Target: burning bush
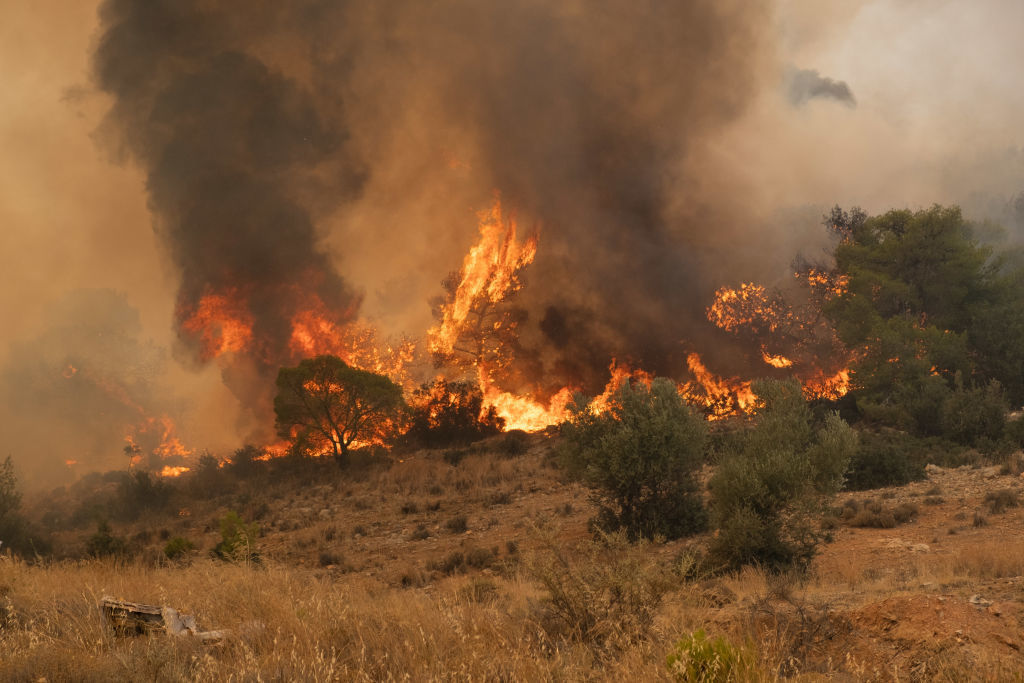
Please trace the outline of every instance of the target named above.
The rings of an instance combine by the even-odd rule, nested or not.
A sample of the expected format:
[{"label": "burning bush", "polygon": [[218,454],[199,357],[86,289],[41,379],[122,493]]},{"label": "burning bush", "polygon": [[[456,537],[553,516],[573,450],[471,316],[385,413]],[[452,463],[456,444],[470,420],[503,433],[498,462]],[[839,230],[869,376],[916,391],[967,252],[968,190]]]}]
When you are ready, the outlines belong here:
[{"label": "burning bush", "polygon": [[739,437],[736,452],[726,455],[710,483],[713,518],[719,532],[711,546],[711,556],[725,566],[734,567],[756,563],[775,569],[806,566],[814,555],[820,534],[813,524],[827,497],[840,489],[851,457],[857,446],[857,434],[837,415],[831,414],[815,434],[811,413],[797,381],[765,381],[755,383],[754,390],[762,402],[752,428]]},{"label": "burning bush", "polygon": [[483,395],[478,387],[464,382],[449,382],[440,377],[432,384],[425,384],[413,394],[412,404],[411,425],[405,436],[410,443],[432,448],[467,444],[501,432],[505,421],[498,416],[493,405],[483,411]]},{"label": "burning bush", "polygon": [[587,406],[573,405],[570,418],[560,428],[564,437],[563,458],[570,470],[592,488],[600,511],[595,524],[606,530],[624,529],[631,538],[661,536],[676,538],[699,531],[705,525],[705,515],[694,474],[702,463],[707,428],[704,420],[693,413],[680,396],[675,385],[669,380],[658,378],[649,387],[644,383],[623,383],[613,395],[606,411],[598,414]]}]

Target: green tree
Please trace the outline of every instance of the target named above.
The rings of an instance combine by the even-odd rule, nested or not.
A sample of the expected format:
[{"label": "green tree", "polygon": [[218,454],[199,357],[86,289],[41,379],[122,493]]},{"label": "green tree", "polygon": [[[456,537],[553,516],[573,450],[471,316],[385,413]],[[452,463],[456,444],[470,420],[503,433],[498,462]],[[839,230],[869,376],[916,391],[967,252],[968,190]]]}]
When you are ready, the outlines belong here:
[{"label": "green tree", "polygon": [[1012,400],[1024,400],[1024,347],[1016,330],[1024,334],[1024,309],[1018,304],[1024,292],[1024,271],[1009,258],[993,258],[992,250],[978,244],[958,207],[935,207],[919,211],[899,210],[869,218],[858,210],[849,215],[836,208],[826,220],[843,239],[835,249],[836,271],[847,279],[846,292],[827,303],[826,312],[843,343],[855,353],[851,378],[858,409],[869,419],[926,435],[937,435],[943,432],[942,412],[959,375],[967,389],[987,385],[992,378],[1001,382]]},{"label": "green tree", "polygon": [[739,435],[729,452],[722,459],[710,484],[712,518],[718,532],[712,543],[711,556],[725,566],[734,567],[757,563],[777,570],[806,566],[815,553],[820,537],[816,521],[826,499],[841,488],[849,462],[857,447],[857,435],[837,414],[830,414],[817,429],[799,383],[795,381],[764,380],[755,383],[753,388],[761,404],[751,428]]},{"label": "green tree", "polygon": [[347,464],[350,447],[356,442],[381,442],[391,437],[401,422],[405,407],[401,388],[385,376],[351,367],[338,357],[323,355],[301,361],[298,366],[281,368],[277,378],[277,394],[274,401],[277,432],[282,438],[291,439],[297,448],[307,451],[331,451],[340,465]]},{"label": "green tree", "polygon": [[599,414],[579,402],[572,408],[570,418],[559,427],[564,438],[563,457],[569,470],[592,488],[599,507],[597,526],[606,530],[624,529],[631,538],[661,536],[676,538],[703,529],[706,519],[695,475],[703,460],[707,423],[689,409],[670,380],[658,378],[648,387],[642,383],[624,383],[615,393],[606,411]]}]

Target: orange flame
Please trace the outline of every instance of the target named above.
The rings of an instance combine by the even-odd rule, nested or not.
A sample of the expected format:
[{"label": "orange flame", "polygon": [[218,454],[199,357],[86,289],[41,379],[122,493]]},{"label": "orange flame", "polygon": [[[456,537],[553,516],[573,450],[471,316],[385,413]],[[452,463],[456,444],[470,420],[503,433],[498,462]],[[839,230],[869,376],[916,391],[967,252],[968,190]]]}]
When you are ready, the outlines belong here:
[{"label": "orange flame", "polygon": [[245,304],[234,289],[221,293],[208,293],[201,297],[193,312],[186,316],[181,324],[183,330],[198,338],[200,343],[200,356],[202,360],[210,360],[224,354],[242,352],[248,348],[253,338],[253,319]]},{"label": "orange flame", "polygon": [[762,349],[761,355],[765,363],[776,368],[787,368],[793,366],[793,361],[781,355],[772,355]]},{"label": "orange flame", "polygon": [[184,473],[190,471],[190,467],[180,466],[164,466],[160,472],[159,475],[163,477],[179,477]]},{"label": "orange flame", "polygon": [[491,209],[479,214],[479,242],[470,249],[463,262],[461,277],[453,301],[442,306],[442,322],[427,333],[431,352],[446,354],[453,351],[461,327],[469,315],[474,302],[483,297],[492,303],[499,303],[519,287],[516,276],[521,269],[532,262],[536,254],[537,236],[528,237],[521,245],[517,240],[517,225],[514,217],[503,215],[500,197],[496,197]]},{"label": "orange flame", "polygon": [[696,352],[688,354],[687,364],[695,379],[682,385],[679,392],[690,402],[704,407],[708,412],[708,420],[718,420],[740,412],[749,413],[754,409],[756,398],[749,381],[720,378],[707,369]]}]

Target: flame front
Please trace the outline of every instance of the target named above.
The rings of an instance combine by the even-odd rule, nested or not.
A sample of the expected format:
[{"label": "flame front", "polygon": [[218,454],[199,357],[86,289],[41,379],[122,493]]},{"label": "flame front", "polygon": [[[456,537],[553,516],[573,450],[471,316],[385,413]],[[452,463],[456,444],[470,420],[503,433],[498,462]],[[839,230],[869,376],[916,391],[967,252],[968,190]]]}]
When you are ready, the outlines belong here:
[{"label": "flame front", "polygon": [[253,339],[253,318],[244,300],[237,290],[232,289],[221,293],[208,293],[202,296],[194,309],[186,315],[178,315],[182,318],[181,329],[199,342],[200,359],[207,361],[227,353],[239,353],[247,350]]}]

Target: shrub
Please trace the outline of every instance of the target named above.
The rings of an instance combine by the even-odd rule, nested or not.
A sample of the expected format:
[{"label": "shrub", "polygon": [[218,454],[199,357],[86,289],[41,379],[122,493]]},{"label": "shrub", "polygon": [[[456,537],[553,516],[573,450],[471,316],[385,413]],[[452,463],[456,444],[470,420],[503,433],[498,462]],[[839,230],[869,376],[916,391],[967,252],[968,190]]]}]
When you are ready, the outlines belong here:
[{"label": "shrub", "polygon": [[670,673],[675,680],[688,683],[724,683],[758,678],[757,663],[755,657],[746,650],[734,646],[721,636],[710,640],[703,629],[699,629],[678,641],[673,652],[667,657],[667,666]]},{"label": "shrub", "polygon": [[645,638],[664,595],[679,584],[680,577],[659,564],[644,540],[632,546],[624,529],[614,533],[598,533],[597,538],[570,549],[548,535],[542,536],[539,551],[529,557],[526,566],[527,573],[545,588],[544,611],[541,615],[541,625],[549,634],[587,643],[600,655]]},{"label": "shrub", "polygon": [[168,559],[174,560],[188,555],[195,547],[191,541],[182,537],[174,537],[168,541],[164,548],[164,553]]},{"label": "shrub", "polygon": [[813,521],[823,510],[826,499],[841,488],[850,457],[857,448],[857,435],[836,413],[826,417],[823,425],[815,433],[810,410],[803,397],[799,382],[791,381],[764,381],[756,383],[754,389],[761,402],[752,427],[738,438],[736,452],[725,455],[710,483],[712,510],[718,533],[710,548],[711,559],[732,569],[753,562],[775,570],[807,566],[821,539],[821,531]]},{"label": "shrub", "polygon": [[991,514],[1000,514],[1004,512],[1008,509],[1018,507],[1020,503],[1017,491],[1012,489],[1000,489],[1002,490],[991,491],[986,494],[984,501],[988,508]]},{"label": "shrub", "polygon": [[221,541],[214,547],[213,554],[221,559],[232,562],[251,563],[259,563],[259,555],[256,549],[256,542],[259,532],[258,526],[254,524],[246,524],[236,512],[229,510],[219,523],[221,536]]},{"label": "shrub", "polygon": [[97,524],[97,531],[87,540],[86,549],[87,554],[94,557],[121,556],[128,555],[128,544],[125,538],[113,534],[109,523],[105,520],[100,520]]},{"label": "shrub", "polygon": [[579,402],[572,406],[570,418],[559,427],[564,438],[561,456],[570,473],[578,477],[591,488],[599,511],[595,523],[597,528],[608,531],[624,529],[630,538],[662,536],[672,539],[704,529],[706,517],[694,474],[703,462],[707,423],[685,406],[673,382],[657,378],[651,385],[623,383],[614,394],[606,411],[599,414]]},{"label": "shrub", "polygon": [[999,440],[1003,435],[1006,423],[1007,402],[999,382],[992,380],[987,386],[964,389],[959,372],[955,379],[955,389],[943,404],[942,411],[943,435],[959,444],[975,446],[985,441],[994,442]]},{"label": "shrub", "polygon": [[143,470],[136,470],[127,474],[121,481],[118,488],[118,509],[123,519],[135,520],[143,511],[159,511],[165,509],[170,501],[170,497],[173,491],[170,485],[157,476]]},{"label": "shrub", "polygon": [[251,444],[247,444],[241,448],[237,449],[234,453],[225,469],[234,476],[240,479],[248,479],[253,477],[260,471],[263,459],[266,455],[265,451]]},{"label": "shrub", "polygon": [[467,516],[462,515],[451,518],[445,524],[446,527],[451,533],[456,534],[465,533],[468,528]]},{"label": "shrub", "polygon": [[440,378],[432,384],[425,384],[415,391],[411,403],[411,416],[410,425],[404,439],[411,444],[431,448],[468,444],[501,432],[504,426],[504,419],[497,416],[494,406],[482,411],[483,395],[476,385],[465,382],[450,382]]},{"label": "shrub", "polygon": [[198,460],[192,472],[191,487],[193,495],[198,498],[209,498],[225,490],[224,481],[225,477],[218,460],[209,453],[204,453]]},{"label": "shrub", "polygon": [[525,454],[529,448],[529,438],[527,432],[517,429],[508,431],[500,441],[496,444],[495,449],[499,455],[507,458],[516,457]]},{"label": "shrub", "polygon": [[921,448],[916,440],[904,434],[898,433],[879,434],[865,431],[860,433],[859,445],[851,458],[845,489],[850,490],[863,490],[889,486],[901,486],[925,477],[925,459],[922,455]]}]

